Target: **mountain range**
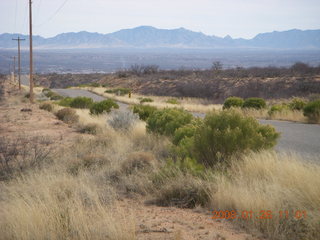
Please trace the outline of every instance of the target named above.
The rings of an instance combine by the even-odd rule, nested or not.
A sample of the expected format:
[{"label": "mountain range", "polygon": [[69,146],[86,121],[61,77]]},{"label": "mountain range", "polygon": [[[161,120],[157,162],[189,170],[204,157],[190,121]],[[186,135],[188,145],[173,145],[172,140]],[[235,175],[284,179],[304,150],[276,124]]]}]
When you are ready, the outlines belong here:
[{"label": "mountain range", "polygon": [[[75,33],[73,32],[63,33],[51,38],[46,38],[39,36],[34,36],[33,41],[34,47],[38,49],[66,49],[89,48],[183,48],[204,49],[239,48],[270,49],[320,49],[320,30],[302,30],[294,29],[286,31],[277,31],[266,33],[261,33],[251,39],[244,39],[240,38],[234,39],[229,36],[221,37],[206,35],[200,32],[196,32],[181,28],[169,30],[165,29],[159,29],[149,26],[141,26],[130,29],[125,29],[109,34],[92,33],[84,31]],[[16,38],[18,34],[4,33],[0,35],[0,49],[5,49],[16,48],[17,44],[12,38]],[[28,48],[28,35],[19,35],[27,40],[21,42],[23,48]]]}]

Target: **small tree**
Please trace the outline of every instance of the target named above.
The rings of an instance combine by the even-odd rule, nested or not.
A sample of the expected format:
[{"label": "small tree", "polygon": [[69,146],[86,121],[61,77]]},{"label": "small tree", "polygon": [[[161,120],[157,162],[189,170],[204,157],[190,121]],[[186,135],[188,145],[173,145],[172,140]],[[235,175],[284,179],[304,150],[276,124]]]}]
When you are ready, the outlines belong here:
[{"label": "small tree", "polygon": [[211,69],[216,72],[218,72],[222,70],[223,66],[221,62],[219,61],[215,61],[214,63],[213,61],[212,68]]}]

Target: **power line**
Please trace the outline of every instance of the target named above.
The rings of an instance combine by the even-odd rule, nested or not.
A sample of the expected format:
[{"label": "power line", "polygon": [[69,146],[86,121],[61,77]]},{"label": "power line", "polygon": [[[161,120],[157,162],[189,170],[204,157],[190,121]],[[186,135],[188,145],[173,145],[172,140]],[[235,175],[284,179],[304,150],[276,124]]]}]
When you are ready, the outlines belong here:
[{"label": "power line", "polygon": [[40,24],[34,26],[36,27],[40,27],[49,22],[57,15],[64,6],[69,0],[65,0],[59,8],[55,11],[53,15],[43,22]]}]

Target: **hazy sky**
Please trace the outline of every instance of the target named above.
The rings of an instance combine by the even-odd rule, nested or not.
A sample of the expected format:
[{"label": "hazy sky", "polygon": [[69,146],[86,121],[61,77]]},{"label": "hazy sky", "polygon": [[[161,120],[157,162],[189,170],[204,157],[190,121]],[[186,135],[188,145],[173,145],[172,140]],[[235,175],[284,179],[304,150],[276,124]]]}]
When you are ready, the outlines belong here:
[{"label": "hazy sky", "polygon": [[[320,29],[320,0],[158,0],[39,0],[33,0],[34,26],[34,34],[49,37],[64,32],[76,32],[84,30],[91,32],[109,33],[122,29],[145,25],[169,29],[183,27],[195,31],[199,31],[209,35],[224,37],[228,34],[234,37],[252,38],[260,32],[281,31],[295,28],[302,29]],[[0,0],[0,33],[9,32],[28,33],[28,0]]]}]

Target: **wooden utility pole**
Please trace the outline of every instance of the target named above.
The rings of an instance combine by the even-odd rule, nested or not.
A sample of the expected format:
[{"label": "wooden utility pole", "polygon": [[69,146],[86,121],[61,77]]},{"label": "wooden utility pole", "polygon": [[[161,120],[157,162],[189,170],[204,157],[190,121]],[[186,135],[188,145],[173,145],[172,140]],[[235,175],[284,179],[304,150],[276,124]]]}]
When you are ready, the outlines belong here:
[{"label": "wooden utility pole", "polygon": [[11,39],[17,41],[18,43],[18,73],[19,75],[18,74],[19,86],[19,90],[21,90],[21,60],[20,45],[20,41],[24,41],[26,39],[21,39],[18,35],[18,38],[16,39]]},{"label": "wooden utility pole", "polygon": [[16,66],[15,68],[16,64],[16,56],[13,56],[14,63],[13,64],[13,83],[15,83],[15,70]]},{"label": "wooden utility pole", "polygon": [[30,50],[30,74],[29,78],[30,84],[29,83],[30,91],[30,102],[33,103],[34,101],[34,96],[33,89],[34,85],[33,78],[33,51],[32,34],[32,2],[33,1],[29,0],[29,32]]}]

